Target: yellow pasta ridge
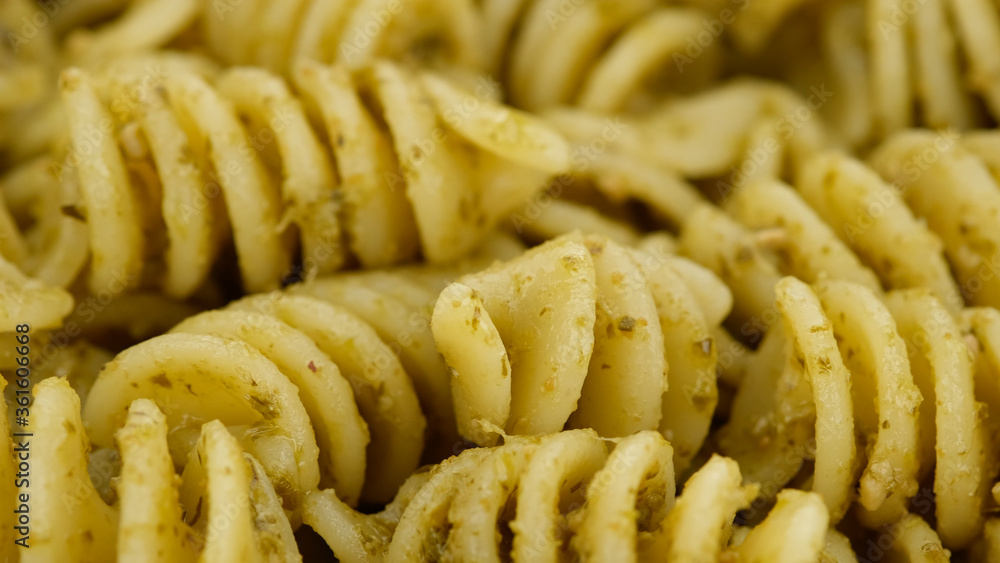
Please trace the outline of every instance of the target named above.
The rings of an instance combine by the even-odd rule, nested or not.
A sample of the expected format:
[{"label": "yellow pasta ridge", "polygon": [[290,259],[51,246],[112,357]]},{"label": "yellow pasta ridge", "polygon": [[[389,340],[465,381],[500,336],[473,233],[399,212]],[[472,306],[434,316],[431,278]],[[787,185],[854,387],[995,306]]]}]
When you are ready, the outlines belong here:
[{"label": "yellow pasta ridge", "polygon": [[648,106],[653,96],[647,90],[648,84],[663,73],[670,77],[659,81],[682,82],[690,87],[703,84],[714,77],[719,65],[720,46],[716,40],[726,26],[717,21],[717,34],[706,45],[699,45],[694,38],[701,32],[708,34],[706,14],[697,9],[662,5],[652,0],[631,0],[609,4],[593,1],[585,1],[568,4],[553,0],[507,2],[488,0],[482,3],[486,57],[496,75],[504,76],[509,97],[514,104],[534,111],[560,105],[573,105],[589,110],[612,113],[636,106]]},{"label": "yellow pasta ridge", "polygon": [[328,491],[311,494],[306,502],[305,520],[325,538],[341,561],[525,561],[557,561],[566,554],[581,561],[693,561],[764,560],[780,562],[813,561],[820,557],[828,531],[828,516],[819,495],[797,491],[784,491],[778,504],[761,524],[732,537],[734,516],[757,496],[757,484],[742,484],[738,464],[719,455],[712,458],[689,478],[680,496],[676,498],[671,446],[658,432],[644,431],[616,440],[602,440],[591,430],[572,430],[536,437],[509,437],[503,446],[474,448],[411,477],[385,511],[371,515],[357,514]]},{"label": "yellow pasta ridge", "polygon": [[[545,179],[567,167],[568,152],[563,139],[540,120],[459,89],[444,79],[378,60],[357,72],[305,62],[295,68],[295,92],[282,79],[258,68],[233,68],[213,81],[178,64],[160,77],[163,87],[145,91],[136,107],[118,108],[116,95],[129,92],[142,75],[131,70],[94,77],[75,68],[63,72],[61,89],[70,127],[70,151],[57,169],[69,186],[74,211],[86,221],[90,247],[89,288],[95,292],[124,280],[128,288],[151,283],[173,297],[187,297],[203,284],[227,237],[233,239],[244,288],[249,292],[275,289],[290,270],[297,247],[305,277],[336,270],[349,259],[370,267],[412,260],[419,250],[430,262],[446,262],[472,250],[511,209],[544,186]],[[163,252],[163,266],[143,269],[144,258]],[[62,279],[76,277],[74,272],[63,272]]]},{"label": "yellow pasta ridge", "polygon": [[296,519],[303,494],[319,486],[332,487],[352,506],[361,498],[374,503],[388,500],[409,473],[417,467],[423,450],[425,420],[411,382],[399,361],[368,324],[344,309],[312,297],[274,294],[238,301],[223,310],[202,313],[186,320],[166,335],[150,339],[123,352],[104,367],[90,391],[83,413],[92,441],[105,448],[121,421],[110,415],[139,397],[150,397],[161,405],[170,422],[173,455],[186,456],[202,422],[221,419],[240,440],[245,450],[258,457],[282,498],[285,506]]},{"label": "yellow pasta ridge", "polygon": [[849,2],[833,4],[821,10],[819,36],[826,77],[843,98],[837,102],[843,109],[831,123],[849,145],[860,146],[872,141],[878,142],[908,127],[925,126],[937,129],[952,127],[962,130],[983,124],[983,116],[976,106],[980,99],[994,119],[1000,114],[1000,64],[994,54],[1000,50],[1000,8],[986,0],[953,1],[931,0],[912,5],[892,0],[880,0],[873,2]]},{"label": "yellow pasta ridge", "polygon": [[[917,484],[933,471],[937,526],[928,532],[950,549],[966,548],[982,530],[984,504],[994,478],[994,456],[988,452],[987,431],[981,420],[987,405],[977,401],[977,369],[963,334],[970,331],[927,289],[889,291],[884,302],[872,291],[848,281],[820,281],[812,287],[790,276],[778,282],[776,306],[782,323],[766,335],[735,397],[728,422],[715,437],[721,451],[739,461],[749,479],[761,482],[764,495],[772,495],[793,480],[811,482],[811,489],[821,494],[835,522],[856,502],[856,516],[867,526],[883,529],[904,524],[910,508],[928,517],[929,506]],[[805,460],[813,460],[812,475],[799,475]]]},{"label": "yellow pasta ridge", "polygon": [[[31,522],[25,548],[6,541],[0,552],[9,560],[23,563],[50,561],[96,562],[119,561],[301,561],[288,519],[282,510],[281,500],[258,461],[242,451],[239,443],[218,420],[203,425],[189,455],[181,460],[182,474],[178,477],[171,455],[166,417],[151,400],[139,399],[130,404],[114,437],[120,469],[113,505],[105,498],[107,491],[97,491],[88,472],[88,442],[77,396],[64,379],[48,378],[34,386],[33,416],[28,438],[17,437],[16,447],[30,449],[31,475],[18,492],[30,496]],[[0,473],[13,476],[14,466],[6,460]],[[0,423],[7,432],[7,416]]]},{"label": "yellow pasta ridge", "polygon": [[325,0],[298,0],[273,4],[254,2],[213,2],[202,0],[203,7],[201,20],[205,41],[215,56],[230,65],[247,64],[258,65],[276,72],[290,72],[299,59],[310,59],[328,63],[340,63],[352,68],[360,68],[379,58],[413,61],[441,68],[478,70],[482,67],[481,24],[473,2],[466,0],[366,0],[355,2],[344,2]]},{"label": "yellow pasta ridge", "polygon": [[386,502],[425,455],[437,460],[448,456],[457,441],[446,366],[436,351],[430,333],[430,314],[439,289],[462,272],[477,269],[497,258],[521,252],[518,244],[498,238],[468,260],[440,267],[424,266],[340,275],[293,286],[289,290],[247,297],[220,309],[189,316],[164,335],[142,341],[106,363],[95,379],[73,367],[90,356],[67,350],[51,359],[38,378],[66,372],[85,400],[83,413],[94,446],[108,449],[122,420],[114,415],[139,398],[152,398],[167,417],[171,431],[171,452],[178,464],[189,454],[202,423],[220,419],[240,441],[244,449],[259,459],[296,524],[303,494],[318,487],[333,488],[348,504]]},{"label": "yellow pasta ridge", "polygon": [[714,276],[688,261],[667,254],[627,248],[600,236],[575,233],[554,239],[508,262],[460,278],[443,291],[434,308],[432,327],[435,343],[453,372],[451,389],[460,434],[478,444],[491,444],[498,438],[491,428],[501,428],[514,435],[551,433],[569,427],[592,427],[604,436],[623,436],[645,429],[658,429],[674,443],[679,472],[686,467],[706,437],[717,400],[714,328],[729,311],[730,293]]}]

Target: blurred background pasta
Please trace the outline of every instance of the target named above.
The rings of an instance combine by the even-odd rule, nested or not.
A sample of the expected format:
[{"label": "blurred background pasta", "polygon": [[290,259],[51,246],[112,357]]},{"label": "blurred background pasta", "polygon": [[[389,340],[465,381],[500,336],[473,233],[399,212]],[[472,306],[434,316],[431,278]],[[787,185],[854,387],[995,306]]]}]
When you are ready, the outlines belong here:
[{"label": "blurred background pasta", "polygon": [[[0,364],[4,397],[0,465],[0,557],[10,562],[201,561],[613,561],[746,562],[1000,561],[1000,3],[989,0],[5,0],[0,1]],[[24,431],[30,433],[30,480],[20,456]]]}]

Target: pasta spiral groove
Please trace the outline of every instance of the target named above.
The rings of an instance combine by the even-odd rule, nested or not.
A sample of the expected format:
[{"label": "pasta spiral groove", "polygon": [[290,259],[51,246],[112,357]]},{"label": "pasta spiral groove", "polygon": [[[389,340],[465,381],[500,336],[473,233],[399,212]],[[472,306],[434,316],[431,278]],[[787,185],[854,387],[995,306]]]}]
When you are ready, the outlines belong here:
[{"label": "pasta spiral groove", "polygon": [[[347,311],[312,297],[274,294],[248,298],[219,311],[210,311],[187,319],[167,334],[139,344],[120,354],[102,370],[88,396],[83,415],[95,445],[107,447],[119,421],[110,415],[140,397],[152,398],[162,405],[171,427],[171,450],[176,460],[186,457],[201,422],[218,418],[239,437],[245,450],[259,458],[290,513],[297,516],[302,494],[319,486],[335,488],[352,506],[361,498],[375,502],[387,500],[418,464],[423,450],[425,420],[409,377],[371,327]],[[214,397],[210,404],[199,399],[205,395]],[[190,378],[191,370],[202,376]],[[383,365],[373,359],[388,359]]]},{"label": "pasta spiral groove", "polygon": [[[962,337],[961,325],[936,297],[925,289],[892,291],[881,301],[871,290],[847,281],[822,281],[811,288],[795,278],[784,278],[775,289],[783,328],[768,333],[734,401],[729,422],[717,436],[721,451],[737,459],[749,478],[779,488],[794,477],[805,459],[815,459],[812,489],[822,495],[835,521],[840,519],[853,501],[857,464],[866,464],[858,486],[858,518],[869,527],[885,526],[903,519],[910,499],[918,492],[918,482],[934,468],[937,532],[945,546],[964,549],[980,532],[983,525],[982,507],[994,476],[984,428],[976,422],[985,405],[976,401],[974,360]],[[854,434],[861,436],[866,448],[855,451]]]},{"label": "pasta spiral groove", "polygon": [[929,0],[914,4],[893,0],[879,0],[875,2],[835,2],[820,7],[819,28],[814,30],[822,61],[812,61],[826,67],[824,76],[842,96],[833,107],[831,123],[844,141],[853,146],[861,146],[882,140],[909,127],[924,126],[936,129],[955,128],[962,130],[984,125],[988,120],[977,105],[981,101],[994,120],[1000,115],[1000,66],[994,54],[1000,49],[1000,8],[987,0],[954,1],[948,0]]},{"label": "pasta spiral groove", "polygon": [[[35,421],[29,429],[33,464],[29,486],[33,523],[29,547],[14,552],[14,541],[6,542],[0,551],[7,559],[26,563],[57,560],[82,562],[159,560],[163,558],[205,561],[301,561],[288,520],[282,512],[281,501],[256,459],[242,452],[238,443],[217,420],[205,424],[190,456],[181,461],[183,476],[176,476],[168,445],[168,429],[165,417],[151,401],[140,399],[130,405],[115,436],[121,466],[115,505],[109,505],[95,487],[88,472],[89,445],[80,416],[80,400],[64,379],[50,378],[39,382],[34,390]],[[0,473],[14,481],[13,455],[8,449]],[[6,415],[0,423],[8,431]],[[13,522],[4,522],[6,528],[13,529]]]},{"label": "pasta spiral groove", "polygon": [[[135,109],[111,116],[117,93],[133,84],[134,75],[118,73],[102,81],[73,68],[65,72],[61,83],[73,144],[61,171],[78,195],[71,205],[87,224],[90,252],[89,286],[94,293],[124,275],[130,287],[153,284],[172,297],[187,297],[202,285],[231,234],[244,287],[249,293],[274,289],[293,268],[296,247],[300,250],[305,277],[336,270],[353,258],[370,268],[414,259],[419,251],[431,262],[445,262],[468,252],[513,206],[542,187],[547,176],[566,167],[565,142],[538,119],[464,92],[432,75],[379,61],[354,74],[342,67],[303,63],[295,71],[296,94],[283,80],[260,69],[234,68],[212,81],[180,68],[162,78],[163,87],[147,91]],[[143,269],[143,259],[162,251],[164,263]]]},{"label": "pasta spiral groove", "polygon": [[703,28],[705,15],[695,9],[665,5],[653,0],[629,0],[622,2],[583,1],[574,3],[570,11],[558,0],[543,0],[536,2],[488,0],[481,3],[486,32],[486,56],[495,72],[505,77],[509,96],[514,105],[534,110],[562,104],[577,105],[585,109],[611,113],[632,106],[649,106],[650,96],[641,90],[660,70],[675,69],[668,79],[697,86],[714,77],[718,64],[718,45],[709,44],[695,61],[685,54],[690,42]]},{"label": "pasta spiral groove", "polygon": [[700,447],[707,434],[717,398],[715,378],[717,354],[711,331],[727,313],[730,296],[726,288],[707,272],[699,280],[708,299],[699,300],[680,272],[702,269],[682,259],[627,248],[598,236],[582,236],[577,233],[560,237],[524,253],[520,258],[462,277],[443,291],[435,306],[431,324],[435,342],[454,374],[452,392],[460,435],[479,444],[491,444],[498,438],[493,429],[500,428],[514,435],[555,433],[565,426],[595,428],[601,435],[624,436],[642,430],[658,428],[673,441],[679,470],[683,470]]},{"label": "pasta spiral groove", "polygon": [[426,455],[444,458],[456,442],[447,369],[434,348],[429,329],[431,308],[441,287],[460,273],[481,267],[495,257],[520,252],[515,246],[496,242],[465,261],[437,267],[426,266],[339,275],[292,286],[289,290],[245,297],[221,309],[194,314],[177,324],[166,334],[135,344],[106,363],[94,381],[81,387],[88,435],[96,447],[110,448],[128,406],[138,399],[152,399],[165,416],[170,429],[169,450],[179,467],[188,456],[205,421],[218,420],[239,440],[241,448],[258,459],[294,524],[298,523],[303,495],[318,488],[333,489],[347,504],[387,502]]},{"label": "pasta spiral groove", "polygon": [[592,430],[573,430],[547,436],[510,438],[503,446],[471,449],[411,478],[385,511],[371,516],[355,513],[326,491],[308,497],[305,520],[322,534],[341,561],[418,561],[427,559],[492,561],[513,560],[558,561],[565,552],[582,561],[642,561],[653,557],[671,561],[722,561],[732,550],[749,559],[767,556],[761,548],[783,534],[777,521],[799,517],[802,534],[793,542],[802,552],[771,553],[774,561],[809,561],[819,556],[827,530],[827,514],[817,495],[795,491],[784,493],[781,503],[761,526],[750,530],[740,545],[729,548],[732,518],[756,496],[757,485],[742,485],[738,466],[733,461],[716,455],[691,477],[676,500],[671,446],[656,432],[644,431],[616,441],[612,451]]}]

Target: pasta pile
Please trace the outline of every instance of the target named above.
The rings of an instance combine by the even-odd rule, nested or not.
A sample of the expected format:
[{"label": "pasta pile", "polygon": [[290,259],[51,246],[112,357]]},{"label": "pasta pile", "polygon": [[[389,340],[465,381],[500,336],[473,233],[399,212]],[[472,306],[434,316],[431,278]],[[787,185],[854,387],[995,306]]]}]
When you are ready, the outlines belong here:
[{"label": "pasta pile", "polygon": [[436,303],[431,324],[438,349],[455,374],[452,384],[459,433],[473,442],[488,446],[498,437],[487,431],[499,427],[512,434],[548,434],[567,426],[596,429],[602,436],[626,436],[639,431],[658,428],[674,445],[678,472],[684,470],[707,434],[716,402],[716,352],[710,333],[728,313],[729,291],[704,269],[679,257],[628,249],[601,237],[568,235],[530,250],[515,260],[460,279],[446,288]]},{"label": "pasta pile", "polygon": [[[291,267],[298,248],[305,277],[335,271],[350,257],[369,267],[411,260],[420,252],[430,261],[443,262],[467,252],[521,199],[542,188],[546,175],[561,170],[567,158],[563,140],[535,118],[499,107],[491,101],[468,94],[429,74],[419,75],[382,61],[353,76],[345,68],[303,64],[295,75],[302,97],[295,96],[283,80],[260,69],[236,68],[208,81],[200,64],[182,59],[164,61],[154,89],[145,91],[147,75],[133,71],[148,66],[138,60],[98,78],[71,68],[63,73],[60,85],[69,124],[69,153],[50,167],[60,174],[55,180],[31,163],[13,173],[35,176],[52,191],[62,190],[64,203],[37,219],[36,227],[57,231],[27,234],[40,241],[69,238],[77,248],[67,257],[64,244],[55,245],[49,260],[26,270],[60,269],[45,273],[54,284],[67,285],[78,277],[88,253],[81,247],[89,240],[89,289],[94,295],[124,277],[126,288],[150,285],[175,298],[188,298],[204,284],[228,237],[233,239],[244,289],[251,292],[276,289]],[[117,100],[142,89],[142,101],[133,107],[118,107]],[[323,129],[315,131],[306,112],[307,103],[322,115]],[[462,166],[469,158],[476,160],[476,167]],[[275,149],[258,155],[257,146]]]},{"label": "pasta pile", "polygon": [[735,562],[1000,561],[1000,7],[989,0],[446,0],[6,0],[0,3],[0,383],[0,428],[0,558],[9,562],[202,561],[620,561]]},{"label": "pasta pile", "polygon": [[823,7],[819,25],[821,55],[833,87],[845,94],[837,106],[836,130],[852,145],[880,140],[905,128],[920,125],[938,128],[968,129],[988,122],[986,115],[1000,118],[1000,63],[995,55],[1000,48],[1000,8],[988,1],[935,1],[912,5],[901,2],[835,2]]}]

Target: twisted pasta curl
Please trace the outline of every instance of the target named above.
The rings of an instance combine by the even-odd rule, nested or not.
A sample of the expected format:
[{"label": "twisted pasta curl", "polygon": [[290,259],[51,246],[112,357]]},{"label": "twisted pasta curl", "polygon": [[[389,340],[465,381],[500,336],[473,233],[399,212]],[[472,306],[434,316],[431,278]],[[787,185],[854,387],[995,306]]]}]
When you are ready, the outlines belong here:
[{"label": "twisted pasta curl", "polygon": [[953,134],[917,130],[902,132],[888,139],[869,158],[870,165],[890,182],[916,216],[924,220],[940,238],[949,263],[957,281],[961,296],[970,304],[995,307],[1000,307],[1000,282],[996,275],[1000,234],[995,218],[1000,210],[1000,135],[992,131],[974,132],[960,137]]},{"label": "twisted pasta curl", "polygon": [[[769,332],[735,398],[727,425],[720,430],[716,439],[721,451],[737,460],[748,478],[763,483],[762,494],[771,495],[790,481],[800,482],[804,460],[814,460],[811,487],[822,496],[834,521],[838,521],[856,499],[858,520],[873,528],[905,521],[908,505],[918,490],[918,483],[933,471],[937,532],[944,546],[958,549],[967,547],[983,530],[983,509],[995,472],[994,456],[988,453],[991,440],[980,421],[987,406],[977,401],[977,371],[960,325],[944,305],[925,288],[889,292],[882,302],[872,290],[848,281],[822,281],[811,287],[791,276],[777,283],[776,307],[781,316],[782,329]],[[858,481],[856,472],[859,465],[866,466]],[[855,449],[855,433],[864,447]]]},{"label": "twisted pasta curl", "polygon": [[[509,97],[515,105],[534,110],[565,104],[577,105],[590,110],[609,112],[647,107],[657,98],[644,87],[661,83],[673,84],[682,88],[700,87],[716,75],[720,48],[714,39],[704,46],[695,40],[700,32],[705,33],[706,15],[695,9],[666,5],[655,0],[629,0],[621,2],[587,1],[565,3],[558,0],[522,1],[487,0],[482,2],[486,56],[494,72],[505,77]],[[697,53],[692,53],[692,44],[699,48]]]},{"label": "twisted pasta curl", "polygon": [[[0,470],[4,480],[4,543],[0,550],[6,561],[26,563],[48,561],[89,562],[166,560],[213,561],[301,561],[290,525],[281,508],[281,500],[257,460],[241,451],[239,443],[218,420],[204,423],[189,455],[179,461],[171,458],[166,417],[153,402],[142,398],[131,403],[121,414],[121,427],[114,436],[120,468],[113,502],[108,502],[95,487],[88,470],[89,444],[80,415],[80,400],[64,379],[50,378],[36,384],[29,437],[15,436],[17,451],[4,439],[4,455]],[[20,502],[22,515],[26,498],[30,503],[30,535],[26,540],[27,547],[15,547],[16,526],[27,524],[15,520]],[[30,471],[14,465],[15,453],[30,448]],[[184,470],[179,478],[174,472],[176,460]],[[8,432],[6,412],[0,422]]]},{"label": "twisted pasta curl", "polygon": [[621,116],[575,108],[548,109],[542,113],[572,144],[571,173],[596,177],[598,188],[615,202],[631,197],[648,204],[656,213],[678,226],[704,198],[681,179],[710,179],[716,181],[706,191],[711,198],[724,200],[735,190],[759,177],[782,177],[801,168],[807,158],[831,144],[830,136],[808,101],[785,86],[756,79],[736,79],[709,90],[665,101],[641,117]]},{"label": "twisted pasta curl", "polygon": [[226,308],[198,314],[183,320],[166,335],[154,337],[124,351],[105,365],[92,385],[76,385],[86,397],[83,413],[93,444],[107,449],[122,421],[120,414],[138,397],[154,400],[169,420],[171,453],[178,464],[189,455],[204,421],[220,419],[239,440],[245,450],[259,459],[296,525],[303,494],[318,487],[332,488],[349,504],[388,501],[425,454],[440,460],[457,442],[446,367],[434,349],[429,327],[432,306],[445,281],[518,250],[515,244],[497,238],[468,260],[439,267],[406,267],[396,272],[378,271],[350,274],[297,285],[290,292],[255,295],[229,304]]},{"label": "twisted pasta curl", "polygon": [[[131,288],[146,282],[175,297],[188,297],[205,281],[229,235],[233,239],[244,289],[251,292],[274,289],[292,268],[296,233],[305,277],[336,270],[349,258],[347,248],[366,267],[411,260],[419,250],[432,262],[448,261],[470,251],[511,208],[542,187],[547,174],[566,168],[567,152],[563,140],[537,119],[465,93],[437,77],[380,61],[353,75],[345,67],[304,63],[296,69],[297,95],[279,78],[259,69],[237,68],[226,72],[212,85],[194,72],[175,69],[161,78],[163,87],[144,91],[139,105],[116,112],[116,100],[139,79],[127,71],[101,79],[71,68],[60,82],[69,119],[72,147],[62,174],[78,194],[73,202],[88,227],[90,252],[89,288],[96,292],[124,274]],[[143,270],[143,260],[163,254],[162,261]],[[315,108],[319,125],[313,125],[306,108]],[[337,168],[325,152],[331,148]]]},{"label": "twisted pasta curl", "polygon": [[914,4],[893,0],[881,0],[874,2],[836,2],[827,4],[822,13],[821,44],[827,75],[838,93],[836,128],[852,146],[882,139],[900,130],[916,125],[938,128],[952,127],[967,129],[985,121],[976,107],[974,96],[982,100],[994,118],[1000,117],[1000,63],[994,54],[1000,50],[1000,8],[987,0],[931,0]]},{"label": "twisted pasta curl", "polygon": [[[720,23],[727,25],[728,34],[739,49],[751,53],[760,51],[775,34],[780,32],[787,16],[802,6],[808,4],[805,0],[781,0],[761,3],[744,0],[687,0],[686,3],[695,5],[717,18],[713,23],[715,27]],[[717,28],[708,28],[714,33],[718,34]]]},{"label": "twisted pasta curl", "polygon": [[108,0],[75,2],[32,2],[25,0],[9,0],[0,9],[0,21],[4,25],[6,41],[0,54],[0,122],[0,157],[6,163],[16,164],[43,153],[63,138],[63,114],[58,100],[57,77],[61,69],[75,64],[95,71],[118,59],[131,57],[138,53],[150,53],[171,43],[183,45],[178,39],[194,22],[200,9],[196,0]]},{"label": "twisted pasta curl", "polygon": [[[87,219],[76,211],[82,206],[79,187],[73,173],[80,164],[79,154],[57,162],[54,155],[62,152],[58,150],[51,155],[37,158],[20,165],[2,178],[3,197],[0,206],[0,253],[33,278],[53,286],[70,287],[87,264],[89,240]],[[135,76],[134,87],[120,89],[110,108],[115,116],[128,116],[144,93],[161,85],[163,76],[178,72],[197,72],[207,75],[215,72],[214,65],[199,58],[170,53],[122,58],[99,70],[99,75]],[[139,278],[135,272],[115,268],[91,294],[108,300],[139,283]],[[93,123],[94,128],[85,131],[86,143],[82,149],[91,155],[99,138],[112,132],[114,123],[111,117]],[[101,202],[105,196],[118,196],[116,189],[102,186],[94,194]],[[122,241],[114,240],[113,245],[117,246]],[[99,205],[98,218],[102,218]]]},{"label": "twisted pasta curl", "polygon": [[[623,436],[642,430],[659,428],[674,444],[679,472],[685,468],[706,438],[716,402],[716,349],[711,331],[729,311],[730,295],[721,283],[698,266],[670,256],[626,248],[599,236],[583,236],[577,233],[551,240],[516,259],[463,277],[443,291],[435,306],[431,325],[437,347],[453,372],[452,393],[460,435],[479,444],[495,444],[497,427],[517,436],[557,432],[565,426],[594,428],[603,436]],[[701,284],[701,289],[692,291],[685,281]]]},{"label": "twisted pasta curl", "polygon": [[[760,179],[794,178],[798,170],[809,170],[805,163],[830,142],[827,134],[808,103],[787,88],[762,81],[737,80],[698,95],[672,100],[640,119],[565,108],[546,111],[543,115],[571,142],[570,171],[553,179],[546,190],[510,217],[515,230],[533,240],[546,240],[579,228],[587,232],[600,233],[620,243],[635,245],[642,237],[634,227],[652,220],[677,233],[707,201],[726,202],[736,191]],[[636,213],[637,207],[647,210],[648,214]]]},{"label": "twisted pasta curl", "polygon": [[107,448],[121,420],[116,414],[137,398],[148,397],[160,404],[171,426],[171,454],[182,461],[190,452],[202,422],[218,419],[238,436],[245,450],[259,459],[295,522],[304,493],[320,486],[333,487],[352,505],[361,497],[374,502],[385,501],[418,465],[423,448],[425,422],[412,384],[393,354],[368,325],[347,311],[316,299],[275,294],[239,301],[224,310],[203,313],[181,323],[169,334],[148,340],[120,354],[102,370],[88,396],[83,414],[95,444]]},{"label": "twisted pasta curl", "polygon": [[63,289],[48,285],[28,277],[15,266],[0,256],[0,333],[13,332],[16,324],[28,324],[37,329],[57,329],[73,307],[73,300],[71,295]]},{"label": "twisted pasta curl", "polygon": [[704,16],[697,9],[664,6],[655,0],[633,0],[611,3],[595,1],[577,2],[569,9],[555,1],[526,2],[451,0],[439,3],[422,0],[370,0],[344,3],[327,0],[298,0],[272,6],[263,2],[217,2],[205,7],[203,21],[206,42],[215,55],[228,64],[256,64],[277,72],[290,71],[296,60],[311,59],[359,68],[380,57],[413,61],[460,76],[489,72],[504,77],[512,103],[532,110],[563,103],[576,103],[594,110],[613,111],[629,106],[648,105],[650,96],[642,91],[649,82],[666,81],[659,70],[677,67],[667,79],[690,88],[704,83],[716,74],[719,49],[713,41],[693,58],[688,51],[697,34],[704,31]]},{"label": "twisted pasta curl", "polygon": [[482,68],[481,23],[473,2],[466,0],[431,1],[427,0],[368,0],[352,2],[329,0],[296,0],[278,3],[252,0],[244,2],[229,1],[213,2],[203,1],[202,23],[205,41],[214,54],[228,64],[255,64],[279,73],[291,71],[296,60],[305,59],[342,64],[353,69],[364,67],[378,58],[413,61],[436,67],[478,70]]},{"label": "twisted pasta curl", "polygon": [[680,250],[723,278],[734,294],[734,317],[742,335],[757,344],[763,332],[778,320],[772,309],[774,286],[782,275],[792,275],[811,283],[824,277],[854,281],[881,295],[882,288],[899,289],[926,287],[955,314],[963,307],[965,293],[954,280],[939,229],[922,221],[919,210],[907,207],[908,194],[861,162],[837,152],[819,152],[806,159],[796,175],[793,188],[775,179],[761,179],[735,190],[723,205],[724,211],[708,206],[699,207],[682,229]]},{"label": "twisted pasta curl", "polygon": [[327,490],[308,496],[305,520],[325,538],[340,561],[557,561],[565,557],[587,561],[621,560],[716,561],[734,557],[770,561],[813,561],[823,549],[828,517],[819,495],[788,490],[766,520],[744,536],[740,544],[729,548],[732,521],[737,511],[748,506],[757,493],[757,485],[741,485],[740,469],[733,461],[716,455],[691,476],[676,501],[671,446],[656,432],[644,431],[616,441],[612,449],[591,430],[573,430],[540,437],[510,437],[503,446],[471,449],[409,479],[394,502],[381,513],[366,516],[352,511]]}]

